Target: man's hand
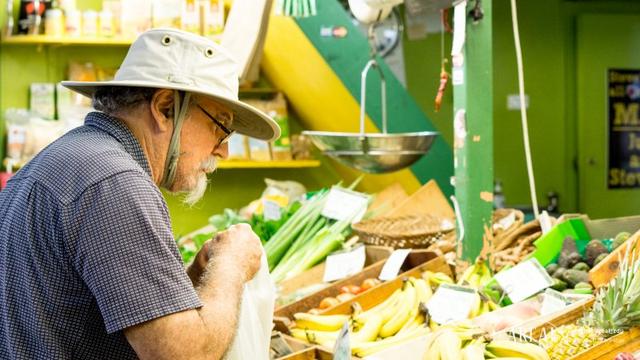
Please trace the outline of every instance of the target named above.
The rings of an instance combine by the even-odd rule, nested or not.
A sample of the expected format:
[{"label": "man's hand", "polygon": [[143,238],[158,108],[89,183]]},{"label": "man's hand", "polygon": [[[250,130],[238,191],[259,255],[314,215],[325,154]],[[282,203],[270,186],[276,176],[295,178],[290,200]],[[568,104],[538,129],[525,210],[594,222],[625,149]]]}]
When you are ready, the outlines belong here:
[{"label": "man's hand", "polygon": [[210,260],[220,255],[231,258],[237,265],[241,274],[242,274],[245,282],[251,279],[259,269],[260,265],[261,249],[261,244],[259,239],[248,224],[238,224],[232,226],[225,231],[218,233],[213,239],[206,242],[204,244],[187,270],[189,276],[195,286],[200,286],[200,280]]},{"label": "man's hand", "polygon": [[203,304],[202,308],[174,313],[125,329],[124,334],[140,359],[166,359],[177,360],[216,359],[221,358],[231,343],[236,331],[240,305],[244,283],[252,279],[260,267],[262,250],[260,240],[247,224],[232,225],[227,231],[218,233],[216,237],[205,244],[188,270],[189,275],[197,286],[197,292]]}]

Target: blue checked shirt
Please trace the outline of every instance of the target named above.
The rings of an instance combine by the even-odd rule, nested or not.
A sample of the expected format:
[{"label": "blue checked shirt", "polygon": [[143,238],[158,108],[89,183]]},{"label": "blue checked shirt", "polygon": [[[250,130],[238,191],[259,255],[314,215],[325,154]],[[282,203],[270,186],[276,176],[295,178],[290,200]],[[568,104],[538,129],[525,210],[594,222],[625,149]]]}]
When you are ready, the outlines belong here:
[{"label": "blue checked shirt", "polygon": [[184,269],[172,234],[167,206],[159,190],[153,182],[149,165],[139,143],[122,123],[102,113],[94,112],[88,115],[84,125],[69,132],[42,151],[10,180],[6,189],[0,192],[0,359],[131,359],[137,357],[122,333],[123,329],[165,315],[202,306]]}]

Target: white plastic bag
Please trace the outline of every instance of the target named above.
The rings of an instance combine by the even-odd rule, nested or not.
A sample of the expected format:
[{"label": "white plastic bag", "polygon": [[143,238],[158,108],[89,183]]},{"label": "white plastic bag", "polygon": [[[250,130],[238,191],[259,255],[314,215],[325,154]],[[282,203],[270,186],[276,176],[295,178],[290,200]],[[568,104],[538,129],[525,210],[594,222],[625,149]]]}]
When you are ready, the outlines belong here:
[{"label": "white plastic bag", "polygon": [[243,293],[237,332],[234,341],[228,351],[225,359],[230,360],[265,360],[269,359],[269,353],[271,333],[273,328],[273,315],[275,299],[275,287],[269,273],[268,265],[265,253],[263,251],[260,269],[253,279],[245,284]]}]

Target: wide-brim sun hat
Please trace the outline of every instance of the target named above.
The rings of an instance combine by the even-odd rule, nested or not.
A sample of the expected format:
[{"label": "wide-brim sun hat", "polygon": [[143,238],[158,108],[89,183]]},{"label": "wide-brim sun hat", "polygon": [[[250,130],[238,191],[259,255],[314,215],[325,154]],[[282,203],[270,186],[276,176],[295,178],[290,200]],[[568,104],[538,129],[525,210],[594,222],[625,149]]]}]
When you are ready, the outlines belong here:
[{"label": "wide-brim sun hat", "polygon": [[263,112],[238,100],[238,67],[232,56],[221,46],[206,38],[180,30],[167,28],[159,28],[144,32],[134,41],[113,80],[107,81],[62,81],[63,86],[91,98],[99,88],[109,86],[145,87],[183,91],[208,97],[230,109],[235,116],[230,128],[238,133],[262,140],[271,141],[280,137],[280,128],[274,120]]}]

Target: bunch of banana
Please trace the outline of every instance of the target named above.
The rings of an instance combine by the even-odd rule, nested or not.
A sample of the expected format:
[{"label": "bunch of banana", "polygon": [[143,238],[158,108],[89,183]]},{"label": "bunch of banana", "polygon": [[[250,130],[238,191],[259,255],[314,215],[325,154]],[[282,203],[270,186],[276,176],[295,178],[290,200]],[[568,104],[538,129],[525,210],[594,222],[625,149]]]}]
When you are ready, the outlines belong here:
[{"label": "bunch of banana", "polygon": [[436,273],[430,271],[426,271],[422,273],[422,278],[426,281],[427,281],[429,285],[435,288],[444,283],[450,284],[454,284],[455,283],[452,278],[445,274],[440,272]]},{"label": "bunch of banana", "polygon": [[486,286],[490,282],[493,277],[490,269],[486,263],[483,258],[478,257],[473,265],[469,266],[463,273],[458,280],[458,285],[469,286],[476,289],[480,289]]},{"label": "bunch of banana", "polygon": [[426,343],[426,351],[424,356],[424,360],[438,359],[443,360],[483,360],[487,359],[502,360],[549,360],[549,357],[544,349],[537,345],[509,340],[494,340],[487,343],[487,336],[482,330],[473,328],[468,322],[465,322],[453,325],[447,325],[436,331],[429,334]]},{"label": "bunch of banana", "polygon": [[492,280],[492,274],[490,269],[482,258],[478,258],[474,263],[465,270],[458,280],[458,285],[471,287],[477,290],[476,297],[470,316],[472,318],[479,316],[485,313],[493,311],[501,307],[481,290]]},{"label": "bunch of banana", "polygon": [[359,305],[355,306],[352,315],[313,315],[306,313],[300,313],[294,314],[295,326],[291,331],[292,336],[313,343],[332,348],[339,332],[345,322],[349,322],[352,332],[350,339],[353,355],[364,356],[374,353],[426,334],[431,331],[426,322],[424,307],[433,294],[428,282],[423,278],[410,277],[404,281],[402,288],[397,290],[380,304],[366,311],[362,311]]}]

